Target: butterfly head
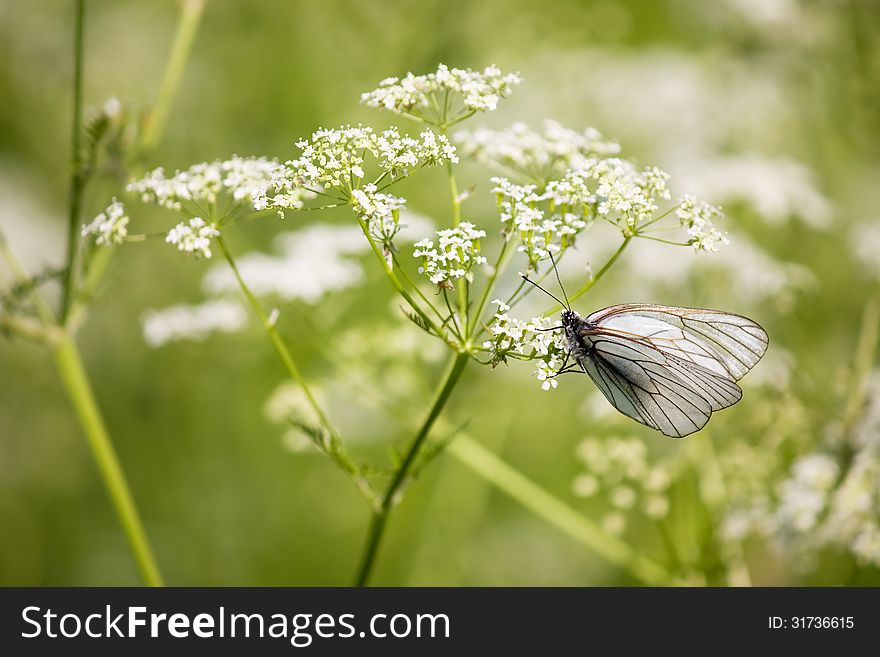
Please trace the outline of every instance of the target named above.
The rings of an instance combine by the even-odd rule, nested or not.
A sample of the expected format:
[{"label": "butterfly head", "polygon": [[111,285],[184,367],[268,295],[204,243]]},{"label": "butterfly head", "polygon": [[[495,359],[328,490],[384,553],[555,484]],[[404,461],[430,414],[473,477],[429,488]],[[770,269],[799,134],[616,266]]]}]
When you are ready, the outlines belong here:
[{"label": "butterfly head", "polygon": [[583,334],[584,330],[590,326],[579,314],[569,309],[564,309],[561,314],[561,322],[566,334],[570,348],[575,356],[588,352],[591,346],[591,342]]}]

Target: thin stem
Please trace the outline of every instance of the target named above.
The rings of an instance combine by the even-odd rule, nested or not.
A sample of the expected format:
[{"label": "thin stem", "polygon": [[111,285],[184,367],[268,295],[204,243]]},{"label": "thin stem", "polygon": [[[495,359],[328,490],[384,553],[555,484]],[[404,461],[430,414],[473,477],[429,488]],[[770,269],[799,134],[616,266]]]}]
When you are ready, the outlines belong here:
[{"label": "thin stem", "polygon": [[688,246],[689,244],[685,242],[678,242],[664,239],[652,236],[653,235],[638,233],[637,237],[654,241],[675,246]]},{"label": "thin stem", "polygon": [[[452,205],[452,222],[454,227],[459,226],[461,219],[461,200],[458,193],[457,185],[452,162],[447,160],[446,166]],[[470,322],[468,314],[468,292],[466,278],[461,278],[456,285],[459,313],[463,324],[466,328]],[[446,130],[444,128],[441,133],[446,134]]]},{"label": "thin stem", "polygon": [[[6,240],[4,235],[0,232],[0,256],[6,263],[16,283],[25,283],[28,279],[28,274]],[[42,321],[47,325],[55,326],[55,319],[53,313],[47,302],[37,289],[32,289],[28,295],[35,307]]]},{"label": "thin stem", "polygon": [[79,242],[78,237],[84,177],[81,146],[82,120],[82,97],[83,75],[85,0],[76,0],[74,24],[74,64],[70,177],[68,216],[68,232],[66,270],[63,284],[61,317],[63,322],[67,317],[74,296],[76,255]]},{"label": "thin stem", "polygon": [[371,520],[362,560],[356,579],[356,586],[366,586],[375,562],[390,512],[397,498],[400,489],[421,448],[429,434],[432,427],[444,408],[460,378],[469,359],[469,354],[458,352],[450,362],[446,373],[440,383],[434,400],[426,418],[415,437],[384,495],[380,508],[373,513]]},{"label": "thin stem", "polygon": [[290,376],[302,389],[310,405],[324,428],[332,433],[336,433],[326,414],[315,397],[278,332],[276,324],[265,312],[257,299],[245,282],[222,236],[215,238],[232,270],[240,288],[250,305],[252,309],[259,319],[268,335],[276,353]]},{"label": "thin stem", "polygon": [[[563,502],[490,453],[463,433],[457,431],[457,437],[451,445],[462,442],[474,444],[477,450],[457,452],[451,449],[453,456],[470,468],[476,475],[500,488],[528,510],[555,526],[601,556],[627,570],[635,577],[654,584],[651,574],[658,574],[658,580],[672,581],[672,576],[664,572],[661,566],[644,558],[641,563],[647,564],[647,581],[643,577],[637,565],[634,569],[629,566],[627,560],[636,550],[625,543],[623,549],[619,549],[620,539],[608,534]],[[328,359],[344,371],[348,369],[363,367],[366,363],[345,356],[329,346],[319,332],[313,331],[309,333],[318,343],[317,348],[323,352]],[[399,405],[393,404],[380,394],[374,386],[359,385],[357,393],[377,406],[383,408],[393,417],[402,423],[408,422]],[[436,423],[438,430],[443,433],[452,433],[456,428],[441,416]],[[507,491],[511,488],[521,491],[515,495]],[[498,481],[502,479],[508,482],[504,487]],[[538,488],[537,496],[528,494]],[[553,498],[553,502],[545,503],[547,497]],[[525,486],[517,485],[523,481],[527,482]]]},{"label": "thin stem", "polygon": [[504,257],[507,253],[512,237],[509,239],[505,239],[492,272],[487,282],[477,306],[472,316],[473,321],[471,326],[467,329],[469,334],[476,330],[483,311],[494,286],[496,280],[505,263]]},{"label": "thin stem", "polygon": [[592,522],[562,502],[473,440],[465,436],[460,436],[446,448],[456,459],[518,502],[611,563],[626,571],[636,578],[649,585],[667,585],[675,583],[673,577],[657,563],[641,556],[628,544],[604,532]]},{"label": "thin stem", "polygon": [[163,581],[124,474],[102,419],[76,344],[70,336],[66,336],[57,343],[55,358],[63,385],[75,409],[92,451],[97,465],[119,520],[122,525],[143,581],[148,586],[163,586]]},{"label": "thin stem", "polygon": [[427,315],[406,290],[381,251],[369,232],[369,228],[364,220],[360,219],[358,220],[363,232],[370,244],[375,255],[381,264],[389,280],[398,292],[406,301],[410,306],[425,322],[428,327],[440,338],[446,340],[445,335]]},{"label": "thin stem", "polygon": [[181,13],[171,50],[162,81],[154,103],[149,113],[145,116],[139,147],[141,152],[150,150],[155,146],[164,130],[165,123],[189,56],[200,22],[206,0],[184,0],[181,4]]},{"label": "thin stem", "polygon": [[[583,286],[573,294],[569,295],[569,301],[573,302],[587,292],[602,278],[618,259],[632,240],[632,236],[627,236],[616,251],[596,274]],[[543,314],[545,316],[556,313],[563,308],[558,304]]]},{"label": "thin stem", "polygon": [[400,272],[404,280],[415,290],[417,294],[442,322],[446,319],[442,314],[421,290],[408,274],[401,264],[397,256],[392,254],[392,259],[394,264]]}]

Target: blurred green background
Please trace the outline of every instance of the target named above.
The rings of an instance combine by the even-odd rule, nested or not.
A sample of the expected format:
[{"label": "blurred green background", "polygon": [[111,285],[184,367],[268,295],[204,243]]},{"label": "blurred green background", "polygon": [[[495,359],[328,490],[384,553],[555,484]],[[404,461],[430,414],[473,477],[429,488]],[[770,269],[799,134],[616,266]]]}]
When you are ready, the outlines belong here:
[{"label": "blurred green background", "polygon": [[[290,157],[294,141],[319,127],[360,122],[382,126],[392,117],[359,105],[359,95],[387,76],[433,71],[438,64],[521,72],[526,80],[494,113],[473,118],[467,127],[554,118],[577,130],[591,125],[622,142],[624,156],[671,171],[674,191],[694,189],[710,202],[724,204],[732,246],[716,256],[638,243],[579,306],[582,312],[627,300],[709,306],[747,314],[768,328],[772,351],[745,383],[745,399],[695,436],[677,442],[609,413],[586,378],[544,394],[525,365],[469,371],[446,416],[559,499],[622,536],[633,548],[695,584],[728,584],[743,572],[756,584],[880,584],[879,484],[859,470],[859,506],[840,520],[840,492],[855,466],[872,468],[880,445],[880,393],[873,374],[880,223],[878,149],[880,145],[880,8],[874,1],[840,0],[489,1],[358,2],[209,0],[162,141],[145,164],[171,169],[236,154]],[[259,328],[151,350],[142,338],[140,319],[145,309],[199,301],[205,264],[183,258],[159,242],[120,248],[80,337],[88,369],[166,579],[174,585],[346,585],[352,580],[366,526],[368,510],[350,482],[318,454],[291,450],[263,406],[284,375]],[[48,350],[3,336],[0,340],[0,585],[136,585],[138,577],[80,430],[60,388]],[[380,584],[465,585],[602,585],[638,583],[482,480],[451,457],[443,455],[408,494],[393,518],[373,582]],[[68,175],[72,56],[72,2],[0,0],[0,227],[31,271],[62,262]],[[351,340],[380,336],[351,367],[415,421],[421,418],[441,366],[381,339],[385,331],[418,331],[402,320],[390,287],[367,257],[363,284],[313,303],[285,304],[282,331],[312,378],[339,385],[328,352],[347,357]],[[88,115],[116,96],[134,113],[150,104],[162,76],[180,7],[170,0],[88,0],[84,94]],[[582,440],[636,439],[647,447],[646,460],[669,465],[668,514],[659,520],[614,505],[614,480],[584,499]],[[352,447],[378,459],[409,436],[366,402],[358,413],[331,399],[331,407],[362,434]],[[395,191],[439,226],[449,219],[444,176],[435,170]],[[228,237],[236,252],[270,248],[274,234],[319,220],[343,223],[348,216],[329,214],[247,224]],[[488,170],[467,164],[459,185],[476,186],[464,214],[497,236]],[[615,245],[613,236],[597,227],[583,237],[566,275],[573,287]],[[814,500],[797,462],[816,453],[836,464],[837,479]],[[87,191],[84,216],[92,217],[123,189],[120,180],[107,175]],[[132,222],[168,227],[169,214],[132,204]],[[792,499],[821,507],[801,525],[785,514]],[[625,515],[625,527],[614,527],[608,513]]]}]

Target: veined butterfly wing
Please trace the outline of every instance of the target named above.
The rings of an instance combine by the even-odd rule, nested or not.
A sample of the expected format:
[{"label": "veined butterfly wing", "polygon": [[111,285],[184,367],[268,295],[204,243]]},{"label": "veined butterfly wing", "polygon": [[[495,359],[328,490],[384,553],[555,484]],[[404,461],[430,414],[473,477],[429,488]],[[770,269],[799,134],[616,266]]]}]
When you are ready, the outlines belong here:
[{"label": "veined butterfly wing", "polygon": [[712,310],[680,308],[646,304],[626,304],[600,310],[587,318],[581,335],[592,343],[592,348],[580,363],[612,405],[626,415],[671,437],[683,437],[700,429],[708,422],[712,412],[729,406],[740,400],[742,393],[736,382],[763,356],[768,344],[766,332],[753,321],[741,316]]},{"label": "veined butterfly wing", "polygon": [[688,359],[713,370],[718,370],[720,365],[735,381],[743,377],[760,359],[766,351],[769,341],[767,334],[762,327],[752,320],[740,315],[707,309],[673,307],[650,304],[623,304],[609,307],[591,314],[586,321],[597,326],[627,331],[654,342],[659,349],[666,346],[680,357]]}]

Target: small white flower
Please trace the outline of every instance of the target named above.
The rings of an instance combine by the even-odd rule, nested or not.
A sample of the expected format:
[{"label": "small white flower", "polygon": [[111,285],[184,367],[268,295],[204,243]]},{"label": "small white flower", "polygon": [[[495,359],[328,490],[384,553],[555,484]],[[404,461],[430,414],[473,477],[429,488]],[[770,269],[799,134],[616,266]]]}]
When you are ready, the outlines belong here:
[{"label": "small white flower", "polygon": [[[449,97],[459,100],[465,111],[494,111],[500,99],[510,95],[513,86],[522,82],[521,77],[516,73],[504,75],[496,66],[489,66],[481,72],[468,69],[449,68],[441,63],[436,71],[422,76],[409,73],[403,78],[391,77],[381,81],[377,89],[361,94],[361,102],[369,106],[388,110],[399,113],[419,113]],[[437,121],[453,118],[449,116],[437,116]]]},{"label": "small white flower", "polygon": [[713,221],[724,216],[720,208],[698,200],[690,195],[685,195],[680,201],[676,214],[689,237],[689,242],[693,247],[695,251],[717,252],[719,244],[728,244],[729,242],[725,234],[718,231]]},{"label": "small white flower", "polygon": [[485,231],[477,229],[471,222],[461,222],[457,227],[436,231],[436,241],[425,238],[414,245],[413,257],[423,259],[419,271],[427,276],[431,282],[439,285],[461,278],[473,279],[471,271],[474,266],[486,263],[486,258],[480,254],[480,239],[486,236]]},{"label": "small white flower", "polygon": [[81,233],[83,237],[90,235],[96,236],[95,243],[109,247],[120,244],[124,241],[128,233],[127,228],[129,220],[122,203],[113,198],[111,203],[104,212],[96,216],[92,222],[82,227]]},{"label": "small white flower", "polygon": [[201,217],[195,217],[186,222],[181,222],[171,229],[166,236],[166,242],[175,245],[181,252],[207,258],[212,258],[211,245],[212,238],[221,235],[214,224],[207,224]]},{"label": "small white flower", "polygon": [[351,205],[356,215],[367,222],[370,235],[381,245],[391,249],[393,239],[401,229],[400,214],[405,205],[405,199],[387,194],[378,192],[375,184],[369,184],[360,189],[352,190],[352,196]]},{"label": "small white flower", "polygon": [[243,158],[235,156],[227,160],[196,164],[184,171],[176,171],[173,176],[167,177],[162,167],[152,171],[140,180],[132,181],[127,187],[128,191],[139,195],[143,202],[152,203],[177,211],[194,210],[197,204],[214,204],[221,192],[228,192],[236,202],[252,204],[255,210],[265,209],[267,205],[265,199],[266,191],[274,177],[278,175],[282,168],[278,162],[262,157]]}]

